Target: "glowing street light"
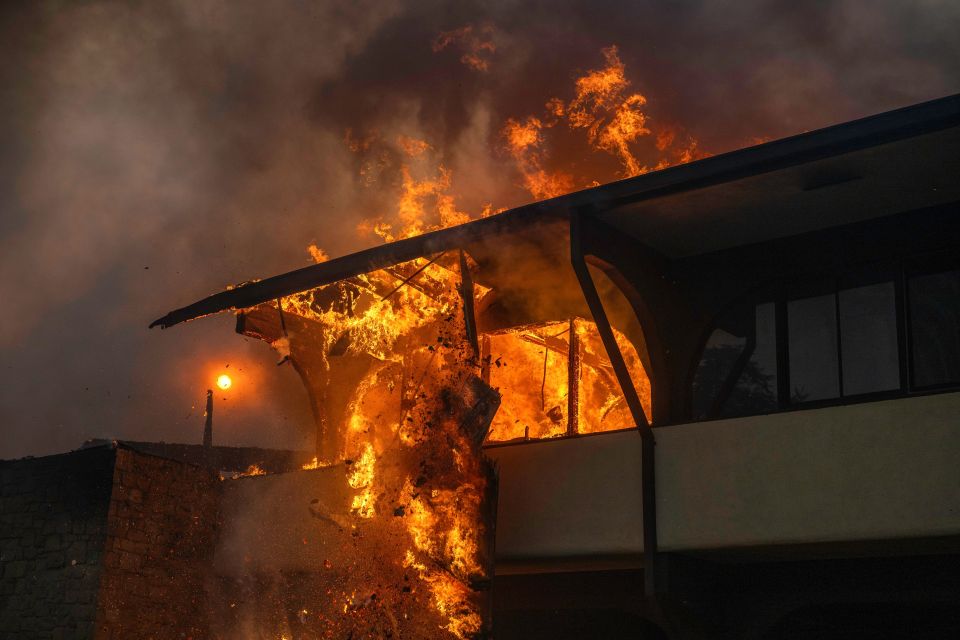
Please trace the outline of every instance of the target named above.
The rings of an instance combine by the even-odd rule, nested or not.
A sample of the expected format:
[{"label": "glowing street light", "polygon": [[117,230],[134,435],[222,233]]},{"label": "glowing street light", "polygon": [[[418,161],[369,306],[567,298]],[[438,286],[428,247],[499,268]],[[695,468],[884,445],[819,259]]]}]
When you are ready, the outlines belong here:
[{"label": "glowing street light", "polygon": [[229,389],[232,385],[232,380],[228,374],[222,374],[218,376],[216,383],[220,389],[225,390]]}]

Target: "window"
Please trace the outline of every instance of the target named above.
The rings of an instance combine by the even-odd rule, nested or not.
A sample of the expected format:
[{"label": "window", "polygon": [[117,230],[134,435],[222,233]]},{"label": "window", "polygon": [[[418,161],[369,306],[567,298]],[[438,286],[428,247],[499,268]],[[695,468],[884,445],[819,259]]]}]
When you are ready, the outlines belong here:
[{"label": "window", "polygon": [[911,277],[908,281],[909,309],[914,386],[919,388],[960,383],[960,269],[945,272],[928,274]]},{"label": "window", "polygon": [[790,379],[790,402],[797,403],[892,390],[900,387],[900,374],[895,287],[892,281],[842,289],[840,292],[788,301],[788,315]]},{"label": "window", "polygon": [[[579,317],[566,321],[516,327],[481,335],[482,373],[487,382],[502,393],[501,403],[488,432],[487,443],[549,438],[632,428],[635,424],[595,324]],[[637,351],[625,335],[613,329],[632,379],[639,381],[637,392],[646,411],[650,409],[650,384]]]},{"label": "window", "polygon": [[855,288],[842,290],[839,294],[840,331],[842,339],[841,356],[843,378],[842,385],[844,396],[898,389],[900,385],[900,376],[895,287],[892,281]]},{"label": "window", "polygon": [[917,257],[905,263],[872,264],[848,271],[829,280],[799,282],[771,287],[733,307],[718,318],[703,350],[692,381],[691,417],[696,420],[753,415],[815,403],[837,402],[841,399],[936,388],[954,388],[960,384],[960,261],[954,252]]},{"label": "window", "polygon": [[693,393],[693,412],[695,418],[728,417],[768,412],[777,409],[777,365],[775,307],[771,301],[754,305],[741,307],[727,314],[709,338],[694,378]]},{"label": "window", "polygon": [[832,398],[839,396],[839,369],[838,365],[836,305],[834,294],[789,301],[788,306],[789,360],[791,392],[789,400],[794,403]]}]

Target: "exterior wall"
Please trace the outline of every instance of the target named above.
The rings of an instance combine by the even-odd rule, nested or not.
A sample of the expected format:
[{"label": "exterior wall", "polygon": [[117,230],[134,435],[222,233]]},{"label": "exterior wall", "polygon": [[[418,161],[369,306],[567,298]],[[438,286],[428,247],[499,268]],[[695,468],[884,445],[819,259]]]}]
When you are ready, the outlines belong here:
[{"label": "exterior wall", "polygon": [[79,639],[92,637],[113,473],[114,451],[106,448],[34,459],[0,462],[0,616],[0,637],[22,640],[41,639]]},{"label": "exterior wall", "polygon": [[130,638],[174,639],[207,637],[207,617],[205,587],[216,536],[219,513],[220,479],[209,470],[121,448],[116,451],[116,468],[107,517],[108,523],[95,636],[99,640]]},{"label": "exterior wall", "polygon": [[[960,535],[960,392],[657,428],[658,535],[662,551],[721,549],[756,546]],[[492,448],[487,451],[501,466],[497,542],[498,559],[572,558],[583,556],[636,555],[642,551],[640,496],[640,437],[634,432],[620,432],[573,439]]]},{"label": "exterior wall", "polygon": [[614,432],[577,438],[549,440],[487,449],[486,453],[495,460],[500,469],[496,545],[498,564],[538,559],[634,554],[642,550],[642,531],[640,445],[640,435],[632,431]]}]

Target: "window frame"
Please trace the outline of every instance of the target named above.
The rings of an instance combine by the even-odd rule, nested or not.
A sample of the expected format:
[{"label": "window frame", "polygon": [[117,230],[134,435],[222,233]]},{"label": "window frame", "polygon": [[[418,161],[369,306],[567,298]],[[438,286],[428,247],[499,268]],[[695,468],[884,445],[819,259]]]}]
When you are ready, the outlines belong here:
[{"label": "window frame", "polygon": [[[698,422],[730,419],[859,403],[956,391],[960,390],[960,381],[918,386],[915,382],[912,343],[914,338],[910,324],[909,280],[913,277],[960,270],[960,248],[952,248],[842,266],[840,269],[824,270],[774,280],[754,289],[726,306],[715,315],[699,343],[698,356],[693,363],[686,391],[691,412],[687,420]],[[777,408],[767,412],[725,417],[711,410],[704,418],[692,415],[693,380],[709,339],[725,314],[738,305],[755,306],[774,301],[776,333]],[[840,303],[840,292],[844,290],[889,282],[893,285],[899,384],[896,388],[844,395],[843,360]],[[837,345],[838,396],[799,402],[791,401],[788,304],[792,300],[830,294],[834,296]]]},{"label": "window frame", "polygon": [[960,270],[960,251],[953,249],[948,249],[932,252],[927,252],[909,256],[901,261],[901,274],[903,293],[902,308],[905,326],[905,346],[907,354],[907,372],[910,384],[908,392],[916,394],[947,392],[960,389],[960,381],[920,386],[915,385],[915,363],[912,345],[914,336],[910,326],[910,293],[909,280],[914,277],[919,277]]}]

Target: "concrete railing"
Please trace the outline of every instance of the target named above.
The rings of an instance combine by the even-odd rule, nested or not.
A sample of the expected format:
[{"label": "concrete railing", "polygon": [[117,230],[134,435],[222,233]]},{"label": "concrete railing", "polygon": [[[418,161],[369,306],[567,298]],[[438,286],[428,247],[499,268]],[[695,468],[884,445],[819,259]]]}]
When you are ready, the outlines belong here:
[{"label": "concrete railing", "polygon": [[[950,393],[656,428],[658,531],[661,551],[676,551],[960,535],[960,393]],[[640,437],[629,431],[489,448],[488,453],[499,462],[501,472],[497,538],[497,557],[504,562],[574,558],[637,557],[642,551],[640,495]]]}]

